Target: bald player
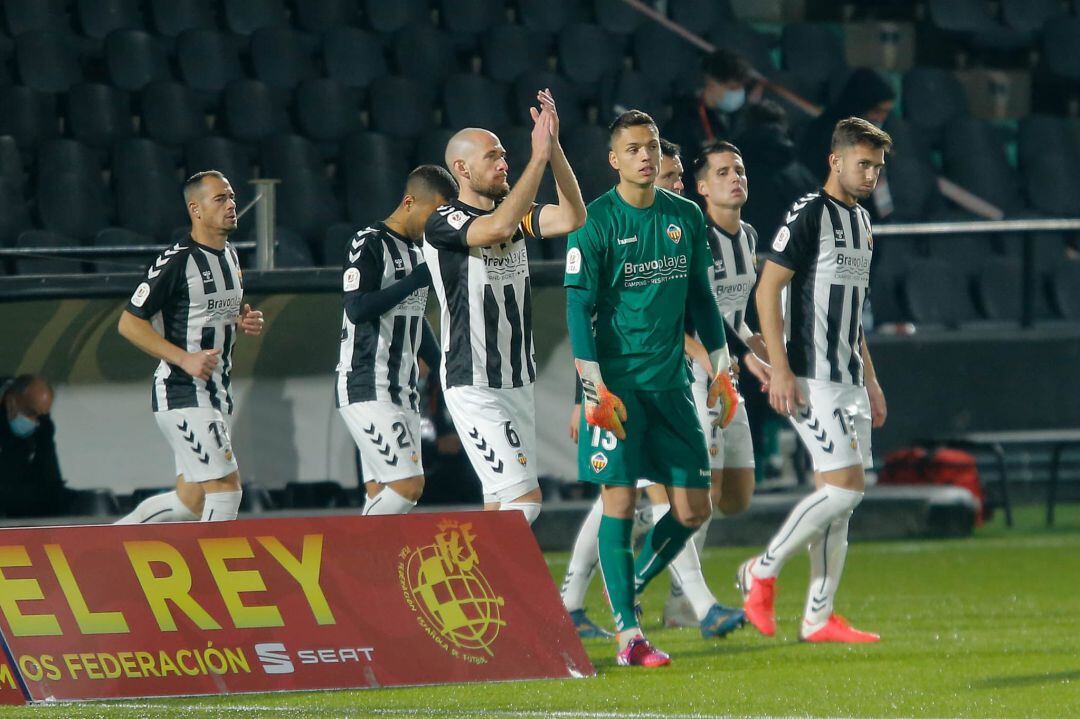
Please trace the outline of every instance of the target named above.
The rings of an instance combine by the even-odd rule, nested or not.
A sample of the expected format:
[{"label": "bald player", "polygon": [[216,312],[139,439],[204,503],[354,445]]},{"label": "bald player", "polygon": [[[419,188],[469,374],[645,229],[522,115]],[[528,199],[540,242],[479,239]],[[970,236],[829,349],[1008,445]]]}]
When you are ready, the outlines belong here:
[{"label": "bald player", "polygon": [[[453,136],[446,147],[446,165],[460,186],[459,198],[437,208],[426,224],[423,251],[441,309],[440,336],[443,359],[440,372],[447,405],[465,450],[483,485],[487,509],[520,510],[531,524],[540,513],[541,499],[536,470],[534,384],[536,377],[532,330],[532,302],[526,239],[561,236],[584,225],[586,211],[579,187],[559,141],[559,120],[555,103],[549,89],[537,93],[539,108],[532,108],[531,156],[512,191],[507,180],[509,167],[506,152],[495,133],[479,128],[465,128]],[[545,170],[550,163],[559,197],[556,205],[537,205],[534,199]]]}]

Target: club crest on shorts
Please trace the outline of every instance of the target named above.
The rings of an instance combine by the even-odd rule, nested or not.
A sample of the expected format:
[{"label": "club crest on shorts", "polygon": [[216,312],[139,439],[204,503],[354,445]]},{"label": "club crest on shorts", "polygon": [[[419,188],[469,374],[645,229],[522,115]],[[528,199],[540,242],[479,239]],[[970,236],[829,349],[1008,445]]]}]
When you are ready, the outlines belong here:
[{"label": "club crest on shorts", "polygon": [[852,450],[858,450],[858,442],[856,437],[852,436],[850,439],[850,445]]},{"label": "club crest on shorts", "polygon": [[712,443],[709,447],[709,454],[714,457],[718,455],[719,451],[718,444]]},{"label": "club crest on shorts", "polygon": [[527,458],[523,452],[519,451],[517,453],[517,460],[519,464],[523,467],[527,466]]},{"label": "club crest on shorts", "polygon": [[669,239],[678,244],[682,236],[682,229],[676,224],[673,223],[668,225],[666,232]]},{"label": "club crest on shorts", "polygon": [[600,473],[608,464],[608,457],[602,452],[595,452],[590,459],[590,463],[594,473]]}]

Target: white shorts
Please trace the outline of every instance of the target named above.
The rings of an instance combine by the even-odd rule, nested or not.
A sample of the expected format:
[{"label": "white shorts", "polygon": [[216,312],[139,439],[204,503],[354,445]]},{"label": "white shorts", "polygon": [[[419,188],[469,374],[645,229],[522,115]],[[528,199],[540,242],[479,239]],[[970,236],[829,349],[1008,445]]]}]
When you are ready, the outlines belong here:
[{"label": "white shorts", "polygon": [[188,482],[199,482],[221,479],[237,471],[238,467],[232,448],[228,425],[221,411],[213,408],[196,407],[155,412],[154,417],[174,453],[176,474]]},{"label": "white shorts", "polygon": [[423,471],[420,440],[420,414],[408,408],[384,401],[363,401],[340,407],[339,411],[359,450],[364,481],[383,484],[422,475]]},{"label": "white shorts", "polygon": [[798,378],[796,382],[808,405],[799,409],[795,416],[790,418],[803,444],[811,455],[815,472],[825,472],[853,466],[872,467],[871,442],[871,414],[868,396],[865,387],[818,380]]},{"label": "white shorts", "polygon": [[449,388],[445,393],[445,401],[464,448],[481,482],[484,494],[503,503],[512,501],[538,488],[535,447],[536,443],[534,385],[527,385],[519,388],[493,388],[464,386]]},{"label": "white shorts", "polygon": [[711,409],[707,407],[708,381],[705,377],[696,377],[691,387],[700,423],[707,442],[710,459],[710,469],[721,470],[725,468],[754,468],[755,464],[752,439],[744,399],[740,396],[737,411],[731,423],[725,429],[713,424],[720,412],[715,408]]}]

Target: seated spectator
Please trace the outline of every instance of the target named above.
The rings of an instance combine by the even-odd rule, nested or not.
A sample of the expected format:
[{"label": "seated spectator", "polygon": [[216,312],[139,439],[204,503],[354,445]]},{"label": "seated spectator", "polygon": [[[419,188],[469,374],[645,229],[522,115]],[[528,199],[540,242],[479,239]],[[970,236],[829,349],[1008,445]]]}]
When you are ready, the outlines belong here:
[{"label": "seated spectator", "polygon": [[43,376],[26,374],[0,381],[0,406],[4,407],[0,420],[0,514],[10,517],[39,517],[65,514],[68,508],[68,491],[61,476],[54,438],[55,428],[49,415],[54,397],[53,389]]},{"label": "seated spectator", "polygon": [[729,50],[721,49],[704,58],[702,65],[703,77],[702,85],[693,96],[678,98],[674,101],[672,118],[663,128],[663,136],[679,145],[687,158],[695,158],[705,145],[717,140],[730,140],[742,130],[742,120],[747,94],[747,85],[751,80],[751,69],[748,62],[740,55]]}]

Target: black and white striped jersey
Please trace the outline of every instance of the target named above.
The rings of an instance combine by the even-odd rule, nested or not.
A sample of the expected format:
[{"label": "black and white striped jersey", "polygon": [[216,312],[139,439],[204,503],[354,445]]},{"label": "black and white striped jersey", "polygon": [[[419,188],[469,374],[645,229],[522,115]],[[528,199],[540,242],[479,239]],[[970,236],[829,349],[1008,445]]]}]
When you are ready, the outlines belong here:
[{"label": "black and white striped jersey", "polygon": [[797,377],[860,385],[864,383],[861,343],[863,335],[861,319],[863,305],[868,295],[873,243],[869,213],[859,205],[848,206],[821,190],[802,197],[792,205],[782,226],[762,256],[795,272],[785,296],[785,332],[790,366]]},{"label": "black and white striped jersey", "polygon": [[[386,401],[418,411],[419,405],[417,356],[421,341],[428,290],[426,285],[409,294],[390,310],[371,320],[355,324],[350,320],[347,312],[343,312],[339,361],[337,368],[336,399],[338,408],[361,401]],[[344,303],[358,293],[382,290],[405,279],[424,263],[418,246],[380,222],[357,233],[347,247],[343,271]]]},{"label": "black and white striped jersey", "polygon": [[126,308],[131,314],[151,322],[167,341],[189,352],[220,349],[220,360],[210,380],[195,379],[178,366],[161,361],[154,375],[152,405],[154,412],[196,407],[212,407],[228,414],[232,413],[234,404],[230,391],[233,348],[236,340],[237,323],[243,300],[242,276],[235,250],[227,243],[224,249],[218,250],[197,243],[189,236],[162,252],[149,267],[144,281],[138,285]]},{"label": "black and white striped jersey", "polygon": [[757,231],[747,222],[740,222],[740,229],[737,235],[731,235],[715,223],[709,222],[707,237],[713,260],[711,276],[718,307],[729,327],[738,330],[745,321],[747,303],[751,295],[757,277],[755,264],[757,244]]},{"label": "black and white striped jersey", "polygon": [[489,213],[456,200],[436,209],[427,222],[423,252],[431,271],[432,283],[441,306],[440,341],[444,359],[441,370],[443,388],[474,386],[497,388],[520,387],[536,381],[531,314],[531,292],[526,237],[541,238],[538,217],[542,206],[536,205],[525,215],[513,236],[504,243],[488,247],[469,247],[466,241],[469,226],[478,217]]}]

